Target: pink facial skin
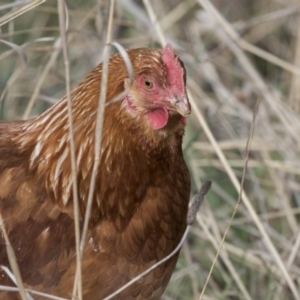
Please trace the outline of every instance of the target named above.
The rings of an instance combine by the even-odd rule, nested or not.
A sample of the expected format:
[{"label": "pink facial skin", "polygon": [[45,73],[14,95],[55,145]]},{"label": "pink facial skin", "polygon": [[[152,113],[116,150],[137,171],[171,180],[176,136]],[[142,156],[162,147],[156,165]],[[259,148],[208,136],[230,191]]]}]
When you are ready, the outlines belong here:
[{"label": "pink facial skin", "polygon": [[[146,77],[148,76],[140,75],[136,80],[137,85],[144,99],[149,99],[148,104],[150,110],[148,114],[148,119],[151,126],[154,130],[160,129],[166,126],[168,122],[169,117],[169,113],[166,106],[165,100],[168,96],[167,89],[162,87],[158,85],[154,78]],[[151,81],[153,85],[151,88],[146,87],[144,83],[146,79],[147,80]],[[153,107],[153,109],[150,108]]]},{"label": "pink facial skin", "polygon": [[[147,115],[150,125],[155,131],[163,128],[167,125],[169,118],[169,112],[168,107],[171,103],[174,107],[178,101],[177,99],[186,99],[186,94],[184,78],[184,70],[175,54],[171,45],[167,44],[163,49],[162,54],[162,59],[166,72],[167,78],[167,82],[166,86],[161,86],[157,83],[156,79],[150,76],[141,75],[136,78],[136,83],[140,96],[148,111]],[[136,112],[136,109],[130,100],[128,96],[126,96],[126,101],[127,107],[132,113]],[[184,126],[186,123],[186,118],[182,115],[179,120]],[[152,87],[147,87],[144,80],[148,80],[152,83]]]}]

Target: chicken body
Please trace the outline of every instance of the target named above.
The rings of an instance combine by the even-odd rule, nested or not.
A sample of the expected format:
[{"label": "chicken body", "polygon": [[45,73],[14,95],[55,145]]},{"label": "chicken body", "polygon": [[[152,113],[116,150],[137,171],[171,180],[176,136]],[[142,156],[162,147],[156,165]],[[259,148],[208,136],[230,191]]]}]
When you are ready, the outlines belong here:
[{"label": "chicken body", "polygon": [[[177,245],[185,231],[190,189],[189,173],[184,161],[181,148],[186,116],[190,111],[185,89],[185,71],[182,63],[174,54],[169,44],[162,50],[139,49],[127,50],[134,69],[135,80],[123,100],[106,107],[103,127],[101,153],[87,240],[83,253],[82,266],[83,298],[90,300],[104,298],[171,252]],[[66,97],[41,115],[28,121],[0,123],[0,208],[10,240],[15,252],[25,287],[70,299],[72,293],[76,263],[72,186]],[[78,193],[82,226],[93,165],[94,149],[95,113],[97,108],[102,65],[100,64],[71,92],[75,133]],[[113,299],[160,299],[178,260],[176,255],[118,295]],[[117,54],[110,59],[107,98],[107,102],[127,87],[129,83],[127,72],[121,56]],[[0,236],[0,264],[9,267],[4,239]],[[15,286],[2,270],[0,276],[0,285]],[[1,292],[0,299],[19,299],[18,293]],[[35,295],[33,299],[45,299]]]}]

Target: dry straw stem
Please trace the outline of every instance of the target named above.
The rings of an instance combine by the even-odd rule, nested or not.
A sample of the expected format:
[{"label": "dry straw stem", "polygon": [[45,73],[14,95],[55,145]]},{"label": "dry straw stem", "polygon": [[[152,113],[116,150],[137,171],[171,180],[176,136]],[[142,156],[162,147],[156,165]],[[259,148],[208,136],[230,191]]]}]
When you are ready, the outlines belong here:
[{"label": "dry straw stem", "polygon": [[[289,200],[289,193],[287,193],[285,184],[282,180],[282,178],[277,174],[279,173],[274,171],[271,167],[268,171],[270,175],[270,177],[275,186],[277,195],[281,198],[281,200],[283,208],[286,212],[286,217],[287,221],[292,233],[296,236],[298,231],[298,223],[295,216],[292,214],[292,210],[291,203]],[[270,156],[268,152],[262,151],[263,158],[270,159]],[[280,168],[279,172],[281,172]]]},{"label": "dry straw stem", "polygon": [[[25,13],[31,10],[37,6],[47,1],[45,0],[33,0],[33,1],[22,6],[18,9],[14,10],[0,18],[0,27],[16,18]],[[17,5],[17,3],[16,3],[11,6],[13,6]]]},{"label": "dry straw stem", "polygon": [[[95,187],[98,167],[100,160],[101,149],[102,131],[104,115],[107,86],[109,57],[113,18],[115,0],[111,0],[110,5],[109,19],[108,24],[106,44],[103,51],[103,55],[102,74],[101,78],[100,89],[99,102],[97,111],[95,131],[95,148],[93,169],[92,171],[89,192],[85,214],[83,228],[81,236],[80,245],[80,261],[82,256],[88,230],[88,227]],[[76,291],[77,284],[76,284],[79,279],[80,273],[79,267],[78,269],[77,267],[74,281],[73,294],[74,295]]]},{"label": "dry straw stem", "polygon": [[[243,295],[243,299],[252,299],[240,277],[239,272],[235,267],[233,263],[231,262],[227,247],[224,247],[224,242],[221,250],[220,245],[222,239],[220,231],[219,230],[217,222],[207,202],[204,208],[204,213],[197,215],[197,220],[204,232],[204,236],[199,229],[194,229],[193,232],[195,234],[202,240],[207,238],[211,243],[216,251],[220,251],[220,256],[227,268],[232,277],[235,281],[238,287]],[[242,253],[238,252],[242,258],[244,259],[245,252],[243,250]],[[216,256],[213,258],[215,264],[217,263]],[[204,293],[203,295],[204,290],[202,290],[202,299],[204,299]],[[227,223],[227,227],[231,225],[232,222]],[[209,227],[211,227],[213,232],[210,232]],[[213,265],[210,270],[213,271]],[[226,274],[225,278],[228,276]]]},{"label": "dry straw stem", "polygon": [[[289,101],[292,107],[298,112],[300,112],[300,76],[298,76],[294,74],[294,75],[291,80],[290,90],[289,95]],[[298,16],[298,28],[296,38],[296,48],[294,60],[294,65],[299,68],[300,68],[300,16]]]},{"label": "dry straw stem", "polygon": [[115,1],[111,0],[110,5],[109,17],[106,42],[103,52],[102,74],[101,77],[100,89],[99,102],[97,112],[95,131],[95,144],[94,163],[92,172],[87,205],[85,215],[80,248],[81,246],[81,252],[82,254],[85,242],[88,229],[88,225],[91,211],[92,201],[93,199],[97,173],[100,160],[101,150],[102,132],[104,116],[106,95],[107,93],[108,70],[110,51],[110,46],[112,35],[112,30],[114,9]]},{"label": "dry straw stem", "polygon": [[261,25],[266,22],[275,21],[282,18],[283,19],[292,15],[299,13],[300,9],[300,5],[298,4],[293,4],[295,5],[290,5],[281,9],[255,17],[251,18],[250,20],[244,21],[239,21],[234,24],[234,27],[239,30],[244,30],[251,27],[259,25]]},{"label": "dry straw stem", "polygon": [[5,86],[1,94],[0,99],[0,116],[2,115],[3,117],[4,107],[4,98],[8,90],[12,87],[16,80],[17,80],[24,70],[26,66],[27,62],[27,57],[25,53],[22,48],[15,44],[1,39],[0,42],[5,44],[12,48],[18,55],[21,61],[21,63],[16,69],[10,77]]},{"label": "dry straw stem", "polygon": [[184,256],[187,262],[187,267],[180,270],[172,275],[172,280],[177,280],[182,277],[188,274],[191,279],[191,281],[193,296],[192,300],[193,299],[198,295],[198,290],[197,277],[195,273],[196,270],[197,272],[197,267],[193,262],[193,260],[191,250],[187,242],[188,241],[185,241],[182,246],[182,248],[181,252]]},{"label": "dry straw stem", "polygon": [[160,26],[164,29],[162,30],[166,30],[170,28],[186,14],[192,7],[196,5],[196,1],[194,0],[188,0],[186,1],[182,1],[160,21]]},{"label": "dry straw stem", "polygon": [[[63,51],[65,70],[65,77],[67,97],[68,109],[69,131],[69,137],[71,157],[71,168],[73,196],[74,214],[75,239],[76,247],[76,268],[78,276],[78,280],[75,284],[77,288],[77,295],[78,299],[82,300],[82,287],[81,264],[80,241],[80,224],[79,201],[78,197],[77,174],[74,133],[74,130],[72,108],[71,90],[70,83],[70,68],[68,52],[67,45],[67,36],[66,38],[67,25],[65,15],[67,15],[68,11],[66,6],[64,0],[58,0],[59,23],[60,25],[61,42]],[[76,295],[76,294],[73,294],[73,298]]]},{"label": "dry straw stem", "polygon": [[[221,240],[221,237],[218,232],[214,231],[214,235],[210,233],[207,224],[198,213],[197,217],[197,220],[206,235],[215,249],[221,257],[221,258],[228,269],[232,277],[235,281],[238,287],[242,293],[244,299],[250,300],[252,299],[241,279],[241,278],[230,259],[227,253],[227,249],[223,247],[221,251],[220,245],[221,243],[223,244]],[[207,280],[206,283],[203,289],[199,299],[203,299],[205,288],[208,282]],[[214,259],[214,263],[210,271],[211,273],[215,264],[217,256],[216,255]],[[217,233],[218,239],[218,240],[215,238]],[[215,230],[217,226],[214,226]],[[231,224],[227,225],[230,226]],[[209,279],[209,277],[206,278]]]},{"label": "dry straw stem", "polygon": [[[222,150],[222,151],[235,150],[243,150],[247,141],[246,139],[240,139],[238,138],[234,140],[227,140],[219,141],[219,145]],[[263,144],[263,140],[259,138],[255,137],[257,138],[254,138],[251,144],[251,151],[269,151],[276,150],[276,148],[272,145],[267,144]],[[211,144],[207,142],[202,142],[198,141],[200,142],[194,142],[192,146],[195,149],[206,152],[214,152],[214,150]],[[272,160],[271,163],[273,162]]]},{"label": "dry straw stem", "polygon": [[[244,249],[235,246],[229,243],[224,242],[220,255],[223,260],[222,254],[224,250],[228,257],[228,259],[232,258],[238,261],[242,260],[249,268],[253,270],[266,275],[270,273],[274,276],[279,280],[281,276],[276,266],[272,262],[265,259],[260,258]],[[208,224],[212,222],[211,217],[211,213],[209,213],[209,217],[203,213],[197,216],[197,221],[199,218],[199,223],[204,232],[200,231],[202,230],[191,228],[190,232],[196,235],[199,239],[204,240],[209,240],[216,250],[220,247],[219,246],[216,248],[215,244],[219,245],[221,239],[219,234],[216,239],[215,235],[216,235],[215,227],[213,227],[213,231],[214,232],[210,233]],[[218,224],[214,220],[215,224],[221,226]],[[296,274],[292,277],[295,278]],[[222,226],[228,226],[228,224]],[[295,274],[297,273],[295,270]],[[214,224],[211,225],[214,226]]]},{"label": "dry straw stem", "polygon": [[[64,298],[59,297],[44,293],[28,289],[24,289],[26,294],[26,300],[35,300],[31,297],[30,293],[36,295],[42,296],[49,299],[62,300],[67,300]],[[8,268],[4,266],[1,266],[2,269],[7,275],[11,280],[13,282],[17,285],[17,282],[15,277],[14,274],[12,274]],[[20,294],[20,289],[16,287],[4,286],[0,285],[0,290],[5,291],[15,292],[19,292]]]},{"label": "dry straw stem", "polygon": [[[256,116],[257,116],[259,105],[259,101],[258,99],[255,109],[253,113],[253,120],[251,124],[250,132],[249,137],[247,141],[246,148],[246,154],[242,178],[241,182],[239,195],[237,203],[235,207],[228,225],[225,231],[215,258],[212,265],[208,276],[199,298],[199,300],[203,299],[203,296],[208,283],[210,277],[214,268],[214,266],[218,257],[220,253],[233,220],[236,214],[242,198],[244,185],[248,162],[249,160],[249,155],[251,143],[254,133]],[[238,284],[246,299],[251,299],[251,298],[244,286],[240,280],[239,276],[237,276],[237,273],[233,273],[233,275]],[[228,265],[228,267],[230,266],[232,270],[232,265]]]},{"label": "dry straw stem", "polygon": [[297,237],[292,249],[292,250],[289,257],[287,261],[287,268],[290,269],[293,265],[297,255],[299,251],[300,245],[300,231],[298,231]]},{"label": "dry straw stem", "polygon": [[7,254],[8,256],[9,263],[15,277],[19,292],[20,295],[22,300],[27,300],[26,294],[21,276],[14,251],[10,243],[1,213],[0,214],[0,227],[5,241]]},{"label": "dry straw stem", "polygon": [[[29,289],[25,289],[26,293],[27,293],[26,296],[27,296],[26,300],[32,300],[32,297],[29,295],[31,294],[43,297],[48,299],[59,300],[70,300],[68,299],[44,293]],[[14,287],[6,286],[4,286],[0,285],[0,290],[3,291],[15,292],[19,292],[19,289]]]},{"label": "dry straw stem", "polygon": [[[261,161],[250,160],[248,165],[252,168],[256,168],[267,167],[272,169],[284,171],[284,172],[296,175],[300,175],[300,171],[299,167],[291,162],[283,162],[271,160],[265,160],[265,159]],[[222,164],[219,160],[215,159],[196,159],[195,162],[197,166],[205,167],[206,166],[213,166],[222,169],[224,169]],[[239,168],[244,166],[244,161],[240,159],[228,159],[228,163],[231,167],[235,168]]]},{"label": "dry straw stem", "polygon": [[[261,220],[265,220],[268,221],[274,219],[282,218],[286,216],[286,211],[282,210],[284,211],[272,212],[261,214],[258,215]],[[250,219],[246,217],[241,217],[243,218],[237,218],[232,222],[232,226],[244,225],[247,223],[251,222],[251,220]],[[289,212],[291,213],[295,215],[296,215],[300,214],[300,208],[294,208]],[[222,227],[228,224],[228,221],[222,221],[218,224]],[[296,190],[299,191],[299,189]]]},{"label": "dry straw stem", "polygon": [[94,191],[96,182],[96,178],[99,164],[100,160],[101,150],[102,132],[104,115],[104,111],[106,106],[111,104],[122,99],[126,95],[128,91],[126,90],[118,95],[107,103],[105,103],[106,97],[108,74],[109,52],[110,46],[113,45],[120,53],[125,63],[130,81],[131,85],[133,81],[133,68],[130,61],[129,57],[126,51],[120,44],[115,42],[111,42],[112,26],[113,21],[114,5],[114,1],[111,1],[110,11],[109,18],[109,24],[107,34],[107,39],[103,54],[102,77],[100,91],[99,105],[97,111],[97,115],[95,135],[95,148],[94,165],[92,173],[90,186],[89,193],[85,215],[83,228],[81,242],[81,253],[82,253],[88,229],[88,221],[90,217],[91,210]]}]

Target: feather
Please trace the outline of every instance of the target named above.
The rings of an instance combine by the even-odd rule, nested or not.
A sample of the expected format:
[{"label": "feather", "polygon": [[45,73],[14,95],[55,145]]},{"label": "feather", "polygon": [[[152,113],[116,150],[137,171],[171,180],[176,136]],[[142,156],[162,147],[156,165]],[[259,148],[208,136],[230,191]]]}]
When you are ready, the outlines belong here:
[{"label": "feather", "polygon": [[[128,93],[122,100],[107,106],[105,112],[101,152],[87,240],[83,253],[82,266],[84,299],[100,299],[106,296],[170,253],[177,245],[185,231],[190,188],[189,174],[183,158],[181,147],[185,124],[182,120],[190,111],[185,88],[185,72],[183,64],[168,44],[163,50],[142,48],[128,50],[134,72],[135,80]],[[72,185],[66,97],[36,118],[25,121],[0,123],[0,209],[14,250],[24,283],[26,287],[59,296],[69,298],[72,290],[76,265]],[[80,202],[81,222],[85,211],[93,165],[95,122],[102,68],[100,63],[71,93],[75,135],[78,193]],[[177,255],[119,294],[115,299],[160,299],[175,267]],[[128,77],[125,65],[120,54],[110,57],[106,102],[110,101],[128,85]],[[154,128],[148,118],[156,108],[166,110],[165,123],[161,128]],[[0,236],[0,264],[9,267],[4,239]],[[13,282],[0,270],[0,285],[14,286]],[[0,299],[17,299],[16,293],[1,292]],[[151,89],[144,84],[145,79],[152,82]]]}]

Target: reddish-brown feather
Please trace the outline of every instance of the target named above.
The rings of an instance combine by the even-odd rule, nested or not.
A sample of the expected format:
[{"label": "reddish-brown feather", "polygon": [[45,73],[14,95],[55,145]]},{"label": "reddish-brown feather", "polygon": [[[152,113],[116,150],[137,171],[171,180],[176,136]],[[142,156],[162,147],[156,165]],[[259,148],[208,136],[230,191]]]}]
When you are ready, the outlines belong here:
[{"label": "reddish-brown feather", "polygon": [[[180,240],[185,229],[190,187],[189,173],[183,159],[181,145],[185,126],[179,122],[180,115],[172,114],[163,132],[151,129],[143,116],[134,118],[127,111],[122,101],[107,106],[105,113],[101,158],[99,165],[89,230],[82,261],[84,300],[100,299],[110,294],[172,251]],[[16,254],[22,277],[26,287],[59,296],[70,298],[72,292],[76,261],[71,179],[70,151],[68,134],[67,101],[63,99],[41,115],[28,121],[0,123],[0,208],[10,240]],[[77,165],[78,194],[80,201],[81,215],[84,214],[93,164],[94,148],[95,112],[97,108],[102,65],[100,63],[72,92],[72,96]],[[177,255],[125,290],[113,299],[160,299],[174,269],[177,259]],[[135,49],[127,50],[133,66],[135,77],[144,74],[152,74],[163,86],[167,84],[167,74],[162,58],[162,50]],[[128,74],[122,58],[118,53],[110,59],[107,98],[107,102],[123,90]],[[5,244],[1,234],[0,239],[0,264],[9,267]],[[0,285],[16,286],[4,272],[0,270]],[[0,299],[20,299],[17,293],[1,292]],[[179,64],[183,67],[182,62],[175,58]]]}]

